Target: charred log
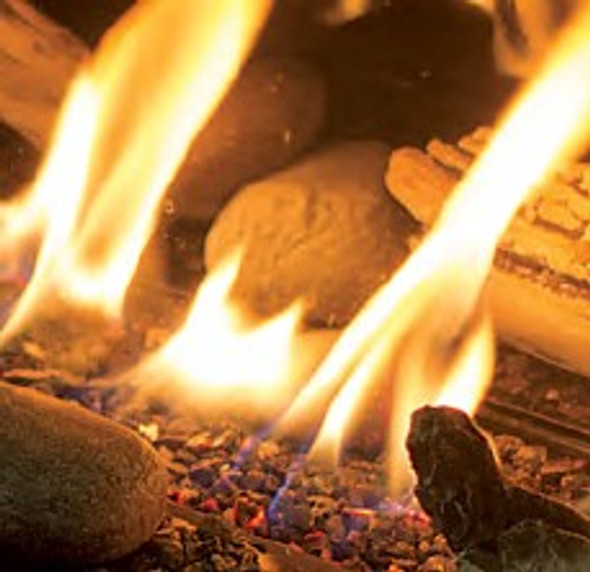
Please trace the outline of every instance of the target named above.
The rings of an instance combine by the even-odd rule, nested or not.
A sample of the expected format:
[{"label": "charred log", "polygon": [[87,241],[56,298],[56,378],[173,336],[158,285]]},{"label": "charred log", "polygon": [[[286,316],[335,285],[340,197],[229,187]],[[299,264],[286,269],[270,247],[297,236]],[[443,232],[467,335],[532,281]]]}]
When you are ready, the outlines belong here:
[{"label": "charred log", "polygon": [[[485,436],[462,411],[447,407],[431,407],[427,406],[413,413],[407,445],[413,467],[418,479],[415,493],[423,508],[433,519],[434,524],[444,533],[451,547],[477,570],[580,570],[588,568],[570,568],[573,562],[584,562],[586,567],[590,566],[590,520],[570,507],[551,498],[512,485],[504,480],[490,444]],[[535,567],[537,562],[548,562],[546,567]]]}]

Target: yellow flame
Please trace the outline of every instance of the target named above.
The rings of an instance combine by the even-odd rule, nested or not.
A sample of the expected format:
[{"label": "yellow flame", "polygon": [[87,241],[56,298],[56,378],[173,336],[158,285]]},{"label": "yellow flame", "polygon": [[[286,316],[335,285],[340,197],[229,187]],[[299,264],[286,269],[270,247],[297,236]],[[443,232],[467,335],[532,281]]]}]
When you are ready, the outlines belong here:
[{"label": "yellow flame", "polygon": [[493,374],[495,358],[495,342],[491,320],[488,315],[484,315],[478,323],[472,335],[468,338],[453,364],[446,383],[434,400],[435,405],[441,405],[457,407],[468,413],[473,414],[479,402],[483,399],[488,382]]},{"label": "yellow flame", "polygon": [[346,384],[331,402],[318,434],[309,453],[310,459],[321,462],[327,462],[332,465],[336,465],[339,461],[343,446],[343,440],[362,399],[374,381],[379,366],[381,353],[377,349],[369,350],[365,358],[350,375]]},{"label": "yellow flame", "polygon": [[321,12],[321,18],[326,25],[336,26],[341,25],[364,15],[372,8],[372,0],[337,0]]},{"label": "yellow flame", "polygon": [[[564,160],[579,150],[587,133],[590,114],[590,6],[587,6],[564,35],[543,72],[511,109],[485,152],[458,186],[433,229],[402,268],[376,293],[350,325],[278,426],[288,431],[305,421],[311,404],[318,404],[322,412],[332,402],[331,408],[314,447],[336,459],[342,435],[363,386],[385,368],[394,375],[391,447],[393,467],[403,463],[401,455],[410,413],[427,401],[449,402],[472,410],[487,385],[493,357],[489,323],[483,318],[474,329],[470,323],[480,310],[482,292],[493,262],[495,246],[515,213],[530,191]],[[461,388],[459,398],[450,392]]]},{"label": "yellow flame", "polygon": [[[23,204],[6,205],[0,212],[4,237],[26,243],[46,233],[30,290],[24,295],[7,332],[28,315],[47,288],[115,313],[119,308],[152,224],[156,207],[194,132],[204,123],[240,65],[268,11],[271,1],[218,0],[209,3],[174,0],[142,1],[107,38],[98,53],[73,86],[56,140],[39,179]],[[401,453],[411,412],[426,402],[446,403],[472,410],[487,388],[493,363],[493,335],[485,307],[485,286],[498,240],[530,190],[581,146],[590,118],[590,12],[588,5],[562,38],[546,68],[512,108],[486,150],[454,192],[434,228],[399,271],[371,299],[345,331],[284,416],[278,428],[284,432],[300,425],[320,428],[312,451],[337,460],[345,432],[369,386],[386,382],[392,397],[390,448],[394,470],[404,464]],[[230,292],[239,268],[239,253],[209,276],[199,290],[184,327],[136,373],[136,378],[181,379],[208,408],[214,402],[276,411],[291,399],[311,362],[301,350],[297,328],[302,309],[297,305],[262,325],[254,324],[230,302]]]},{"label": "yellow flame", "polygon": [[326,341],[312,335],[309,339],[298,330],[303,306],[296,302],[280,314],[260,324],[255,323],[231,301],[230,293],[239,269],[242,253],[238,250],[207,276],[198,291],[183,327],[155,354],[130,376],[142,386],[150,385],[158,390],[158,380],[164,380],[168,389],[173,382],[185,393],[185,401],[196,403],[196,398],[214,411],[252,411],[258,416],[270,417],[275,414],[291,400],[301,381],[318,360],[318,354],[325,353],[326,344],[332,341],[332,335]]},{"label": "yellow flame", "polygon": [[[27,255],[31,255],[32,241],[42,235],[46,236],[36,262],[32,283],[37,283],[46,277],[52,262],[67,245],[79,207],[86,179],[93,133],[96,123],[97,98],[92,82],[82,74],[72,87],[65,108],[58,121],[59,133],[63,134],[55,141],[51,153],[44,163],[37,182],[20,203],[3,205],[0,210],[2,264],[9,266],[9,274],[20,273],[19,266]],[[10,335],[14,326],[19,323],[29,306],[38,294],[38,289],[29,287],[21,298],[16,310],[2,332],[2,336]],[[72,141],[76,142],[75,146],[70,145]]]},{"label": "yellow flame", "polygon": [[188,2],[184,0],[153,0],[139,3],[107,34],[96,54],[81,73],[68,99],[64,118],[43,171],[33,187],[33,192],[18,220],[25,218],[23,230],[12,230],[14,236],[30,235],[31,217],[52,220],[40,226],[47,234],[42,260],[29,287],[31,291],[14,313],[12,323],[6,324],[5,336],[18,327],[37,307],[39,299],[52,289],[65,297],[118,316],[126,290],[154,224],[158,205],[167,186],[182,161],[194,134],[207,120],[242,64],[270,9],[271,1],[217,0],[213,2]]},{"label": "yellow flame", "polygon": [[301,305],[297,304],[259,326],[249,327],[243,313],[229,301],[229,294],[239,269],[240,256],[236,253],[205,280],[199,291],[184,327],[161,352],[168,366],[195,380],[190,386],[195,390],[203,386],[209,390],[242,388],[250,394],[255,393],[255,399],[271,398],[273,389],[281,389],[294,368],[291,362],[293,351],[292,343],[301,313]]},{"label": "yellow flame", "polygon": [[494,8],[494,4],[495,0],[465,0],[467,4],[469,4],[481,9],[487,12],[493,12]]}]

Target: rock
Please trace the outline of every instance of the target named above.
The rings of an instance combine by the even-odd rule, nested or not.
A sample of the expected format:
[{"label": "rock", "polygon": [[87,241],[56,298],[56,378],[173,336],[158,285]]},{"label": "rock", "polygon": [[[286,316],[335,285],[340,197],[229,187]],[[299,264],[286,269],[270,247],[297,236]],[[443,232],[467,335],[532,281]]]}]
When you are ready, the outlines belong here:
[{"label": "rock", "polygon": [[128,429],[88,411],[77,405],[61,401],[30,389],[16,387],[0,382],[0,545],[4,560],[8,554],[25,569],[24,561],[64,566],[96,563],[120,557],[136,549],[152,535],[163,517],[167,482],[167,474],[155,451],[141,438]]},{"label": "rock", "polygon": [[364,302],[408,254],[406,239],[415,228],[411,217],[389,197],[382,182],[388,158],[388,146],[374,141],[357,141],[339,144],[309,157],[295,166],[242,189],[220,213],[205,240],[205,262],[208,269],[212,269],[239,244],[244,246],[244,258],[233,292],[237,300],[255,313],[266,316],[281,310],[297,298],[304,298],[306,322],[315,325],[339,326],[348,322]]},{"label": "rock", "polygon": [[264,58],[252,62],[247,66],[206,127],[194,142],[176,180],[169,193],[174,214],[188,218],[210,219],[238,187],[289,163],[313,141],[323,123],[325,104],[324,86],[320,76],[308,63],[292,58]]},{"label": "rock", "polygon": [[515,82],[499,76],[496,71],[491,46],[492,20],[469,3],[452,0],[376,0],[383,8],[343,26],[324,31],[311,56],[325,78],[327,92],[333,96],[327,108],[326,131],[346,137],[383,139],[394,147],[412,144],[422,145],[435,134],[444,139],[455,139],[479,124],[493,121],[514,91]]}]

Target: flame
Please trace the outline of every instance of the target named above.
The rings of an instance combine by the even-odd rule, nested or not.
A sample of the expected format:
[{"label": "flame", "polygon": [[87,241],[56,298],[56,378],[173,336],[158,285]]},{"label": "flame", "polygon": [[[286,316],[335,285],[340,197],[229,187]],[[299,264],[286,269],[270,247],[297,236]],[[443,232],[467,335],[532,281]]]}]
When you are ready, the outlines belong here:
[{"label": "flame", "polygon": [[293,340],[303,307],[297,303],[282,313],[258,326],[249,328],[245,314],[229,301],[230,292],[238,271],[241,257],[239,251],[223,263],[202,283],[185,325],[162,350],[161,357],[167,362],[165,367],[192,379],[191,388],[196,391],[203,389],[209,392],[241,389],[255,395],[254,400],[274,399],[273,392],[287,382],[293,369]]},{"label": "flame", "polygon": [[[451,404],[472,412],[486,390],[494,361],[492,326],[485,307],[485,288],[496,245],[515,213],[532,189],[564,160],[573,156],[584,142],[590,114],[590,9],[588,5],[566,30],[542,73],[510,110],[486,150],[453,193],[436,224],[401,269],[380,288],[335,343],[316,370],[315,363],[325,346],[300,331],[301,305],[297,304],[265,323],[255,323],[231,301],[231,289],[239,269],[240,252],[207,276],[180,331],[132,375],[137,384],[149,379],[178,380],[209,408],[212,404],[275,413],[294,400],[279,422],[277,430],[319,429],[311,453],[337,462],[345,435],[371,386],[386,387],[392,402],[390,449],[394,485],[400,485],[403,444],[411,412],[426,402]],[[270,9],[271,0],[198,2],[179,0],[142,1],[108,34],[95,57],[84,67],[69,93],[51,149],[38,178],[22,201],[1,206],[2,274],[27,272],[27,255],[39,248],[33,279],[1,334],[6,338],[34,314],[51,293],[117,316],[140,255],[153,226],[156,209],[193,136],[206,121],[237,72]],[[312,369],[314,373],[301,391],[300,386]]]},{"label": "flame", "polygon": [[11,245],[1,263],[7,273],[19,267],[13,245],[19,245],[18,257],[27,257],[30,244],[44,237],[33,279],[3,332],[4,337],[9,336],[36,312],[50,293],[98,309],[112,316],[119,315],[127,288],[154,224],[158,206],[167,186],[181,162],[196,131],[204,125],[238,71],[270,9],[271,0],[246,3],[240,0],[218,0],[214,2],[187,2],[183,0],[155,0],[139,3],[108,33],[92,60],[86,64],[72,87],[45,165],[25,201],[19,205],[5,205],[0,212],[3,236]]},{"label": "flame", "polygon": [[373,8],[373,0],[335,0],[321,12],[321,18],[324,23],[331,26],[338,26],[360,17],[364,15]]},{"label": "flame", "polygon": [[494,4],[495,0],[465,0],[467,4],[472,5],[485,11],[491,13],[494,9]]},{"label": "flame", "polygon": [[393,410],[390,440],[394,477],[400,477],[394,470],[404,464],[402,452],[409,416],[414,409],[429,401],[458,405],[471,412],[489,384],[493,354],[491,327],[482,305],[486,281],[492,265],[496,245],[510,221],[531,190],[563,162],[579,151],[586,137],[590,118],[590,40],[586,33],[590,26],[590,9],[587,5],[564,34],[543,71],[511,108],[486,150],[454,191],[435,226],[400,270],[375,294],[349,326],[279,424],[279,431],[291,431],[299,425],[308,423],[311,404],[318,405],[320,413],[329,407],[312,450],[337,460],[344,432],[367,385],[384,376],[391,380]]},{"label": "flame", "polygon": [[177,382],[185,393],[185,400],[205,400],[206,406],[219,410],[244,412],[248,409],[268,419],[291,400],[301,381],[325,351],[326,346],[332,342],[334,336],[307,336],[299,331],[303,306],[298,301],[275,317],[257,324],[231,300],[231,290],[239,270],[243,252],[237,250],[205,278],[197,293],[184,325],[161,349],[130,376],[142,386],[157,386],[159,380],[165,379],[168,390],[172,382]]}]

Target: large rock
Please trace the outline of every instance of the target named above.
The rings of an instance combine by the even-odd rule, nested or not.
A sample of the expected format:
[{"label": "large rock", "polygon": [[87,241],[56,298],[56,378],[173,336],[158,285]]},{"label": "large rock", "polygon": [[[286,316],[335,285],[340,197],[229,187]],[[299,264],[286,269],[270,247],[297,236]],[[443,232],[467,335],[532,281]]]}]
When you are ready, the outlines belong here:
[{"label": "large rock", "polygon": [[255,60],[245,67],[237,81],[205,128],[194,141],[178,176],[169,193],[176,215],[209,220],[240,186],[289,163],[313,142],[323,123],[325,108],[324,86],[320,75],[308,63],[292,58],[264,58]]},{"label": "large rock", "polygon": [[316,325],[340,326],[348,322],[364,302],[390,275],[408,253],[406,239],[415,227],[411,217],[388,195],[383,183],[389,152],[388,147],[380,142],[359,141],[340,144],[311,156],[299,164],[242,189],[218,216],[206,239],[205,260],[207,268],[211,270],[238,245],[244,245],[244,258],[234,289],[235,298],[257,314],[267,315],[277,312],[301,296],[305,301],[307,322]]},{"label": "large rock", "polygon": [[5,562],[9,555],[24,567],[25,560],[43,564],[76,565],[95,563],[117,558],[137,548],[153,534],[163,516],[168,475],[155,451],[132,431],[75,405],[45,396],[33,390],[0,383],[0,548]]}]

